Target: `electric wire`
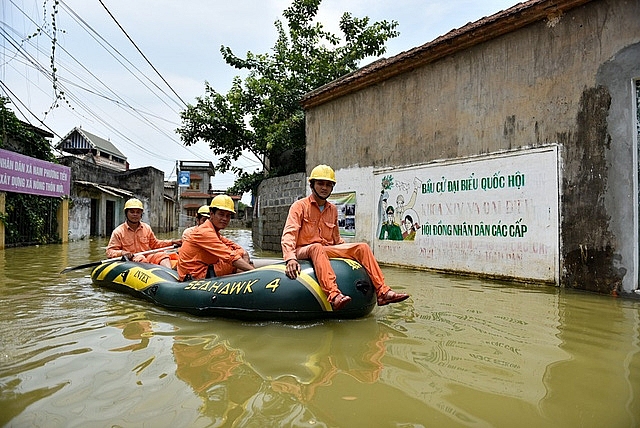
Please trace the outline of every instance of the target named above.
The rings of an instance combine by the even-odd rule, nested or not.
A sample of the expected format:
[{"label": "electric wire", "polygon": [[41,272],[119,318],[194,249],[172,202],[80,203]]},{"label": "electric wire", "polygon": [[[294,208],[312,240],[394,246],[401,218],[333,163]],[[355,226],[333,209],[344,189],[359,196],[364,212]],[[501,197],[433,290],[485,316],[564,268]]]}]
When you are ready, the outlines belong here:
[{"label": "electric wire", "polygon": [[[155,124],[150,118],[178,126],[175,122],[133,106],[121,97],[88,69],[59,43],[55,46],[64,53],[96,82],[108,92],[106,93],[75,72],[73,67],[63,61],[61,55],[56,65],[77,81],[74,81],[63,75],[57,75],[57,83],[67,98],[75,103],[91,117],[134,147],[150,156],[165,160],[175,160],[175,157],[163,157],[156,151],[152,151],[139,144],[123,133],[119,127],[115,127],[109,122],[118,123],[114,120],[103,120],[110,117],[105,111],[99,114],[77,95],[77,90],[113,103],[117,108],[128,110],[131,115],[146,123],[150,127],[199,159],[211,159],[212,155],[200,155],[178,141],[165,130]],[[151,80],[64,2],[60,1],[63,8],[76,23],[83,29],[126,70],[138,80],[144,87],[161,100],[165,106],[170,107],[163,99],[168,99],[177,105],[180,105],[175,99]],[[16,61],[30,66],[53,84],[53,78],[49,69],[38,62],[23,46],[26,43],[44,55],[48,53],[36,43],[33,37],[25,37],[18,41],[3,28],[2,36],[16,52],[10,57],[4,55],[3,67],[11,62]],[[138,47],[101,0],[99,0],[102,6],[144,59],[184,106],[188,106]],[[40,123],[50,129],[3,83],[3,90],[13,102],[14,106],[21,105]],[[244,170],[261,166],[261,162],[242,154],[240,158],[246,161],[237,166]],[[13,0],[8,0],[39,30],[39,34],[44,34],[52,40],[51,35],[31,19]],[[162,97],[140,79],[141,74],[166,98]],[[88,118],[72,108],[73,114]],[[15,29],[7,27],[15,33],[20,34]],[[121,57],[130,67],[116,57]],[[19,109],[20,114],[26,118],[25,114]],[[12,64],[12,69],[17,70]],[[6,22],[1,24],[7,26]]]},{"label": "electric wire", "polygon": [[[64,84],[67,80],[58,76],[57,84],[69,99],[73,99],[77,104],[81,106],[87,111],[99,122],[141,151],[157,159],[168,160],[173,160],[169,157],[163,156],[142,146],[124,134],[117,128],[113,127],[109,122],[104,120],[79,98],[73,95]],[[193,155],[201,159],[205,158],[204,157],[176,141],[174,137],[150,121],[143,115],[141,115],[139,110],[127,103],[98,78],[61,45],[58,47],[65,53],[94,79],[105,87],[110,92],[122,101],[114,102],[116,106],[122,107],[123,103],[129,108],[137,114],[138,118],[144,121],[151,127]],[[24,49],[22,47],[22,43],[18,43],[9,36],[7,32],[3,29],[3,37],[16,49],[17,55],[21,54],[26,57],[28,63],[41,73],[53,84],[53,79],[47,68],[43,66]],[[77,79],[82,80],[80,76],[75,73],[59,59],[58,65],[61,69],[65,69]],[[50,35],[34,22],[29,16],[26,17],[40,30],[41,34],[45,34],[52,40]],[[25,41],[33,46],[30,39],[26,37]],[[35,45],[34,47],[44,54],[44,51]],[[107,115],[104,111],[102,115]],[[113,100],[107,97],[105,99]],[[105,46],[101,46],[106,50]],[[13,0],[10,0],[14,5]],[[74,113],[77,113],[74,108]],[[58,102],[57,99],[54,104]]]},{"label": "electric wire", "polygon": [[[161,97],[144,83],[137,74],[132,72],[112,51],[116,53],[122,58],[134,69],[174,103],[178,104],[174,99],[149,78],[114,47],[97,32],[83,19],[72,9],[61,0],[60,3],[71,15],[74,19],[89,35],[133,76],[152,93],[164,104],[168,107],[171,108],[162,97]],[[103,45],[106,44],[111,49],[108,49]]]},{"label": "electric wire", "polygon": [[130,41],[132,44],[138,51],[145,60],[161,79],[165,83],[184,105],[184,107],[187,107],[187,103],[183,100],[159,72],[156,68],[148,59],[135,43],[124,29],[111,13],[102,0],[98,0],[103,7],[121,30]]}]

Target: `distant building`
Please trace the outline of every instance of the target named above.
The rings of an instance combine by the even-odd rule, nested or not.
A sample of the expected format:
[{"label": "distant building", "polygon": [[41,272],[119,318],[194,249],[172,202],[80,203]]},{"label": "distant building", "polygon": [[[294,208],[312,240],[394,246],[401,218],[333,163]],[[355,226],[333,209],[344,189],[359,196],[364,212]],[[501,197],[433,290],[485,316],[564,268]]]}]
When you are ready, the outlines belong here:
[{"label": "distant building", "polygon": [[56,145],[56,149],[69,153],[86,161],[115,170],[122,171],[128,170],[129,167],[126,156],[119,151],[111,142],[88,132],[79,127],[75,127]]},{"label": "distant building", "polygon": [[[226,194],[226,190],[212,188],[211,181],[215,174],[215,170],[211,161],[191,161],[183,160],[177,162],[177,169],[178,181],[177,188],[178,202],[177,206],[179,223],[179,228],[186,228],[194,224],[198,208],[204,205],[208,205],[215,196],[221,194]],[[238,213],[238,206],[241,196],[234,195],[230,195],[234,203],[236,213]]]},{"label": "distant building", "polygon": [[76,127],[57,143],[56,148],[72,155],[59,158],[60,163],[71,168],[71,185],[69,211],[69,240],[83,239],[90,236],[99,236],[108,237],[116,226],[125,220],[123,209],[125,201],[133,197],[140,199],[145,207],[143,221],[149,224],[155,232],[169,232],[176,229],[175,212],[176,193],[174,187],[166,186],[164,180],[164,172],[153,167],[130,169],[126,157],[109,141]]},{"label": "distant building", "polygon": [[198,208],[203,205],[209,204],[212,198],[210,182],[215,173],[213,164],[209,161],[188,161],[182,160],[177,163],[178,175],[178,209],[179,227],[191,227],[197,213]]}]

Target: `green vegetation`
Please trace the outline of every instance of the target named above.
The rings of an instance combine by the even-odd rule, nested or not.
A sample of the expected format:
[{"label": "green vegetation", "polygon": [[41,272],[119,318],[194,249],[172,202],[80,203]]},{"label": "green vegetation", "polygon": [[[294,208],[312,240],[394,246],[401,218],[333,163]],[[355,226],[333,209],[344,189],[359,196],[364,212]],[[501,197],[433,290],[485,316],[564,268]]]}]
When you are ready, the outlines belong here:
[{"label": "green vegetation", "polygon": [[[0,213],[0,219],[5,225],[5,246],[41,244],[60,242],[57,230],[56,213],[61,201],[60,199],[26,194],[12,193],[6,193],[5,213]],[[9,102],[8,98],[0,97],[0,130],[2,137],[0,141],[0,148],[12,151],[35,158],[52,162],[56,162],[49,143],[45,138],[28,125],[20,121],[7,106]]]},{"label": "green vegetation", "polygon": [[[384,21],[369,24],[369,18],[356,18],[347,12],[342,15],[339,25],[343,38],[325,31],[322,24],[314,22],[321,0],[295,0],[283,13],[287,28],[278,20],[275,24],[279,36],[270,53],[260,54],[247,53],[246,58],[239,58],[227,47],[221,46],[221,52],[228,65],[250,72],[244,81],[236,76],[227,95],[220,94],[205,81],[205,94],[181,113],[182,127],[177,130],[186,146],[205,141],[220,159],[214,167],[217,172],[233,171],[238,178],[228,193],[237,194],[256,190],[261,179],[305,171],[305,137],[304,112],[299,102],[303,95],[357,69],[360,60],[384,54],[386,41],[400,34],[395,30],[397,23]],[[233,164],[244,152],[249,152],[262,161],[262,171],[246,172]]]}]

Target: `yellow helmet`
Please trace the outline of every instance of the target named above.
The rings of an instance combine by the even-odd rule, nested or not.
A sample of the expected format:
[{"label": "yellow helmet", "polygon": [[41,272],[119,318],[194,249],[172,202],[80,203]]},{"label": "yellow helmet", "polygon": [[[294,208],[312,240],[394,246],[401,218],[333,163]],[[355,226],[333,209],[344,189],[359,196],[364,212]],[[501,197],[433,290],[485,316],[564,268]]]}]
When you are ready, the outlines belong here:
[{"label": "yellow helmet", "polygon": [[144,210],[143,204],[142,203],[139,199],[133,198],[128,200],[127,200],[124,206],[125,213],[127,209],[137,208],[138,209]]},{"label": "yellow helmet", "polygon": [[198,209],[197,214],[201,216],[210,217],[210,210],[208,205],[203,205]]},{"label": "yellow helmet", "polygon": [[210,208],[216,208],[235,213],[234,205],[233,201],[230,196],[224,195],[219,195],[214,197],[210,204]]},{"label": "yellow helmet", "polygon": [[308,180],[323,180],[330,181],[336,184],[335,172],[330,166],[321,164],[315,167],[312,171],[310,176]]}]

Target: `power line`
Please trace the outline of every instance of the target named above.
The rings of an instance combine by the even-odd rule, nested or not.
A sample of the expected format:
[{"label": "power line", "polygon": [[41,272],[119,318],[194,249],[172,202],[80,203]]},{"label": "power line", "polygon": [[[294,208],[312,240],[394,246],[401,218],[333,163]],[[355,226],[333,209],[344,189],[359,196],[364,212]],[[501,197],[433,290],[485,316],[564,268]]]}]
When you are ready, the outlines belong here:
[{"label": "power line", "polygon": [[47,125],[39,119],[37,117],[11,90],[7,87],[3,81],[0,81],[0,86],[2,87],[3,91],[11,100],[15,107],[26,120],[29,124],[34,125],[25,117],[27,117],[19,108],[14,101],[17,100],[23,107],[26,110],[39,122],[39,126],[41,126],[45,128],[53,134],[59,138],[63,138],[59,135]]},{"label": "power line", "polygon": [[162,80],[180,100],[183,104],[185,108],[188,106],[171,86],[153,65],[130,37],[124,29],[115,18],[101,0],[98,0],[110,16],[133,45],[138,51],[145,60]]},{"label": "power line", "polygon": [[[93,97],[98,97],[116,106],[172,142],[198,159],[207,160],[216,157],[213,153],[201,154],[182,144],[165,126],[171,124],[178,126],[175,122],[135,106],[126,100],[115,90],[118,86],[110,85],[97,76],[63,46],[58,39],[55,46],[64,55],[57,55],[55,65],[59,70],[55,75],[57,85],[67,99],[75,104],[77,108],[68,103],[68,112],[84,119],[97,122],[137,150],[156,159],[175,160],[167,151],[158,150],[150,144],[141,144],[134,141],[139,139],[129,137],[130,131],[123,129],[124,122],[111,118],[109,114],[98,107],[99,111],[90,105]],[[124,68],[131,75],[166,106],[171,108],[164,100],[169,100],[177,105],[186,104],[149,61],[101,1],[101,5],[155,72],[171,90],[177,99],[159,87],[72,9],[60,0],[62,8],[76,24],[90,35],[92,39]],[[17,61],[35,70],[51,83],[54,77],[49,67],[43,65],[27,49],[31,47],[43,55],[47,55],[46,49],[37,44],[37,38],[32,36],[21,38],[16,36],[20,33],[9,26],[3,21],[0,26],[4,30],[0,33],[15,53],[4,56],[3,63],[22,75],[11,63]],[[36,34],[46,36],[53,43],[52,35],[39,25],[12,0],[8,1],[37,28]],[[261,163],[242,154],[236,166],[247,171],[255,169]],[[4,84],[4,92],[11,92],[14,106],[27,105]],[[27,109],[31,115],[44,124],[34,113]],[[24,77],[27,82],[31,80],[25,73]],[[158,121],[164,122],[164,126],[159,126]],[[154,86],[147,85],[143,79],[149,82]],[[26,115],[21,109],[20,114]],[[35,87],[45,93],[40,87]],[[58,16],[58,25],[61,20]]]},{"label": "power line", "polygon": [[106,48],[103,42],[114,52],[123,59],[141,75],[143,76],[163,94],[172,101],[177,104],[179,104],[173,99],[153,81],[149,78],[114,47],[97,32],[83,19],[72,9],[62,1],[60,1],[61,5],[69,12],[77,23],[106,51],[128,71],[133,76],[162,102],[168,107],[171,108],[164,100],[163,98],[159,96],[150,88],[134,73],[113,54],[110,50]]},{"label": "power line", "polygon": [[[63,82],[59,81],[58,86],[67,94],[66,96],[75,101],[74,102],[83,107],[84,110],[89,112],[93,117],[97,119],[105,126],[146,153],[156,158],[170,160],[167,158],[161,157],[156,153],[145,148],[135,142],[105,121],[104,121],[100,115],[95,114],[89,106],[84,103],[70,91],[65,90],[67,89]],[[15,47],[18,53],[23,55],[28,60],[29,64],[33,65],[37,70],[41,72],[50,80],[52,79],[41,64],[40,64],[25,51],[18,46],[6,37],[4,38]],[[13,96],[12,99],[19,100],[22,105],[24,104],[12,91]],[[155,128],[157,131],[162,133],[163,131],[156,127]],[[156,126],[150,122],[147,123],[151,126]],[[36,118],[38,117],[30,111],[31,114]],[[39,122],[44,123],[40,119]]]},{"label": "power line", "polygon": [[[61,2],[74,19],[94,40],[129,72],[133,76],[161,101],[165,105],[170,108],[168,104],[150,88],[134,73],[104,46],[94,35],[95,34],[109,46],[112,50],[120,55],[126,61],[130,64],[142,75],[145,75],[122,55],[110,44],[96,32],[70,8],[63,2]],[[63,46],[58,44],[58,48],[68,55],[74,62],[90,76],[102,85],[110,93],[133,110],[138,111],[121,97],[79,61]],[[40,34],[45,34],[53,42],[53,38],[47,32],[21,10],[20,10],[31,22],[38,30]],[[153,82],[152,82],[167,98],[171,99],[171,97]],[[78,79],[82,78],[73,72],[70,67],[65,67],[70,74],[74,74]],[[45,74],[49,74],[45,67],[39,67],[39,70]],[[20,50],[22,43],[16,44],[16,50]],[[35,46],[33,47],[45,54],[47,53]],[[59,66],[64,66],[63,62],[58,62]],[[28,40],[32,46],[30,37]],[[14,5],[13,0],[10,0]]]},{"label": "power line", "polygon": [[[62,77],[58,77],[58,85],[63,91],[66,97],[73,100],[77,104],[82,106],[84,110],[88,112],[99,122],[143,152],[157,159],[171,160],[173,159],[161,155],[142,146],[134,141],[108,122],[103,120],[102,116],[94,113],[90,107],[83,102],[66,87],[65,83],[67,83],[108,100],[112,102],[117,106],[121,108],[125,107],[134,112],[138,118],[154,129],[185,150],[202,160],[202,156],[185,146],[181,144],[151,121],[137,109],[132,106],[105,84],[62,46],[58,45],[61,50],[65,53],[89,75],[120,100],[118,101],[106,96],[96,90],[91,90],[76,84]],[[32,44],[31,39],[27,38],[18,43],[3,29],[2,31],[5,39],[13,46],[16,51],[16,55],[21,55],[27,59],[28,63],[45,76],[49,81],[53,82],[52,77],[48,70],[43,66],[24,49],[22,45],[25,40]],[[84,80],[64,64],[59,56],[58,66],[67,70],[68,72],[79,80]],[[19,9],[32,23],[39,30],[40,34],[44,34],[52,40],[50,35],[20,9]],[[83,26],[87,25],[84,20],[75,20]],[[135,76],[126,66],[119,61],[122,66]],[[109,51],[106,47],[98,42],[104,50]],[[74,13],[67,5],[68,10]],[[17,7],[14,2],[11,0],[12,4]],[[143,85],[152,92],[148,86]],[[116,49],[110,45],[115,52]],[[89,84],[85,80],[84,84]]]}]

